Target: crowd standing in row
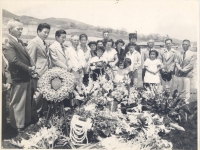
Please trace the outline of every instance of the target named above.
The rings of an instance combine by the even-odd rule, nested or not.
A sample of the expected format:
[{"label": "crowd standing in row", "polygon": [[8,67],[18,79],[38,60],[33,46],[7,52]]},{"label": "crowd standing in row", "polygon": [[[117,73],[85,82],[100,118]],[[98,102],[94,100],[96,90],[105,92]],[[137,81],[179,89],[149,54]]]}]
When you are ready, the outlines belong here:
[{"label": "crowd standing in row", "polygon": [[[83,83],[87,85],[89,78],[95,81],[100,74],[105,74],[108,79],[112,79],[116,82],[121,82],[126,75],[130,78],[130,86],[138,86],[138,71],[139,67],[142,67],[142,79],[145,86],[149,86],[151,84],[162,84],[164,88],[169,88],[173,87],[173,81],[177,81],[179,90],[186,89],[186,95],[187,101],[190,97],[190,80],[193,76],[194,57],[194,53],[189,50],[190,44],[190,40],[183,40],[182,44],[183,52],[179,52],[172,49],[172,39],[165,39],[165,50],[156,50],[154,47],[154,41],[149,39],[147,49],[141,51],[139,46],[136,43],[138,34],[134,33],[129,34],[129,42],[126,46],[124,41],[120,39],[115,42],[109,37],[109,32],[107,31],[103,32],[103,39],[101,40],[88,42],[88,37],[86,34],[76,35],[72,35],[70,39],[72,45],[69,48],[64,45],[67,33],[63,30],[58,30],[55,34],[55,41],[49,47],[45,41],[50,33],[51,28],[49,24],[43,23],[39,24],[37,30],[37,36],[33,39],[29,41],[27,47],[25,47],[23,41],[19,39],[22,33],[23,25],[18,19],[12,19],[7,23],[9,34],[3,46],[3,72],[3,108],[6,108],[5,99],[5,92],[11,88],[9,113],[10,117],[11,126],[19,132],[23,131],[25,125],[30,124],[31,120],[37,120],[47,108],[47,103],[41,95],[36,98],[32,96],[37,90],[37,83],[40,77],[49,69],[53,67],[61,67],[74,74],[77,83]],[[5,109],[4,109],[2,122],[5,124]],[[32,86],[34,90],[30,90]],[[11,76],[10,77],[8,71],[9,71]]]}]

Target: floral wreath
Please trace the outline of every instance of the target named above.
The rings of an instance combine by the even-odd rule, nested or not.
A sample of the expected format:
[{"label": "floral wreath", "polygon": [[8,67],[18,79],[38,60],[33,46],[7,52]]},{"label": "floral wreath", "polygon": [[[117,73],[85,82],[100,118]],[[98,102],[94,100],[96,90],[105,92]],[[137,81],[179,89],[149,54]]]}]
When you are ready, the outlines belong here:
[{"label": "floral wreath", "polygon": [[65,69],[57,67],[53,67],[55,68],[50,69],[44,73],[41,77],[38,82],[38,88],[40,93],[44,95],[42,96],[48,101],[60,102],[66,98],[70,97],[69,96],[69,93],[72,93],[74,89],[75,82],[75,78],[73,74],[66,71]]}]

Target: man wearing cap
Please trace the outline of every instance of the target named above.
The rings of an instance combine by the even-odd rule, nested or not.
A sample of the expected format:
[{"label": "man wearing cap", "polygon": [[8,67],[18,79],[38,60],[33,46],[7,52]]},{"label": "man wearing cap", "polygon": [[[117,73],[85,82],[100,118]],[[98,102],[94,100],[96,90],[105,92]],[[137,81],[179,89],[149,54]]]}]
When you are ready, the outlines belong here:
[{"label": "man wearing cap", "polygon": [[142,80],[144,81],[145,70],[144,67],[144,63],[147,58],[149,58],[149,52],[154,49],[155,51],[154,46],[154,41],[155,40],[151,39],[147,42],[147,48],[145,50],[141,51],[141,57],[142,71]]},{"label": "man wearing cap", "polygon": [[175,72],[175,77],[177,82],[176,82],[178,87],[178,91],[180,92],[184,90],[185,90],[185,93],[186,101],[187,103],[190,97],[190,81],[192,77],[193,79],[194,71],[193,73],[195,61],[195,53],[189,50],[190,45],[190,41],[186,39],[182,42],[183,51],[178,53],[175,61],[176,65]]},{"label": "man wearing cap", "polygon": [[165,88],[171,88],[169,89],[173,90],[173,82],[175,67],[176,52],[172,47],[172,39],[169,39],[169,38],[165,40],[165,47],[167,47],[163,49],[160,53],[159,58],[160,58],[164,68],[161,71],[161,78],[163,74],[164,75],[167,75],[172,77],[172,79],[168,80],[167,78],[167,80],[163,78],[162,77],[161,83],[164,89]]},{"label": "man wearing cap", "polygon": [[[137,41],[137,33],[130,33],[129,36],[129,43],[133,43],[136,44],[136,45],[135,50],[140,53],[140,45],[139,47],[136,43]],[[126,45],[124,53],[124,56],[126,56],[126,54],[129,50],[128,45]]]}]

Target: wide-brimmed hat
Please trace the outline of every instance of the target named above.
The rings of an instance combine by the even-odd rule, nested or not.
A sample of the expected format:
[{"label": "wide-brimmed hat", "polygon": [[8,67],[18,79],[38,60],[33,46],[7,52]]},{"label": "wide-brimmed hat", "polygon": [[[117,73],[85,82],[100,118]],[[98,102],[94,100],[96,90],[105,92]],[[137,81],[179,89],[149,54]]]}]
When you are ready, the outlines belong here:
[{"label": "wide-brimmed hat", "polygon": [[89,48],[91,44],[95,44],[97,47],[97,42],[96,41],[92,41],[88,43]]},{"label": "wide-brimmed hat", "polygon": [[161,74],[162,79],[165,81],[170,81],[172,78],[172,72],[166,72],[161,70],[160,72]]}]

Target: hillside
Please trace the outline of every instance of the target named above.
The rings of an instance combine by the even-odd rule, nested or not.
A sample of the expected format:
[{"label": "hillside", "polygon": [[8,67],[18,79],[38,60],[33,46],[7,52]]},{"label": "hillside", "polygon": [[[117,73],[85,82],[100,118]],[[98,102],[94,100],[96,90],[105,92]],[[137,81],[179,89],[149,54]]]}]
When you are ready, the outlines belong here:
[{"label": "hillside", "polygon": [[[8,11],[3,9],[2,15],[3,29],[3,35],[7,33],[6,25],[9,19],[14,18],[18,18],[24,25],[23,38],[24,36],[29,37],[31,37],[36,35],[36,30],[39,23],[45,22],[51,25],[51,31],[49,36],[51,39],[54,38],[54,34],[56,30],[61,29],[62,29],[66,30],[67,34],[71,35],[72,34],[78,34],[85,33],[90,37],[102,38],[102,31],[107,30],[110,32],[110,38],[111,36],[114,40],[118,39],[122,39],[128,42],[128,33],[125,29],[119,30],[115,30],[111,28],[99,27],[94,26],[84,23],[72,19],[64,18],[54,18],[52,17],[44,19],[40,19],[25,15],[19,16]],[[139,34],[138,32],[138,42],[146,41],[151,38],[152,38],[156,41],[163,41],[164,37],[156,33],[147,35]],[[177,39],[172,38],[174,42],[175,45],[180,45],[181,41]]]}]

